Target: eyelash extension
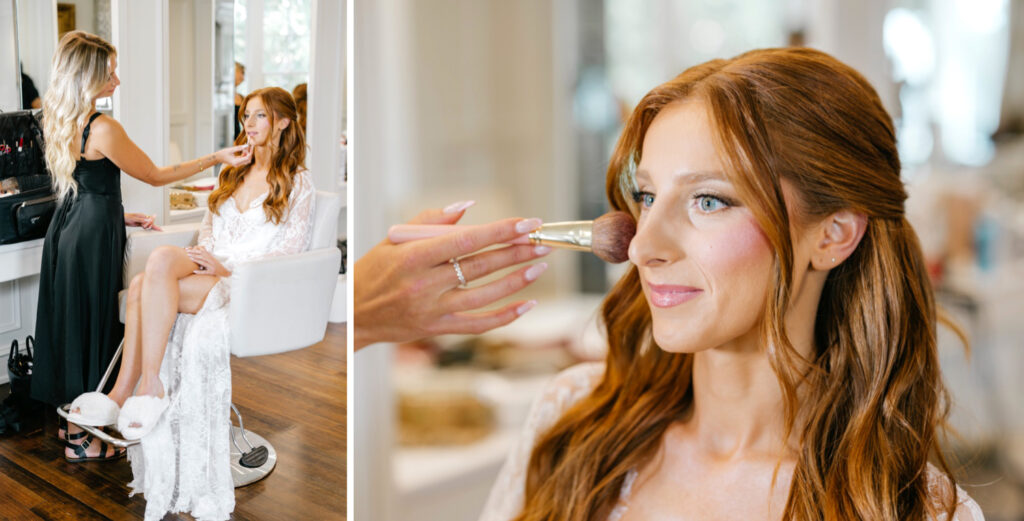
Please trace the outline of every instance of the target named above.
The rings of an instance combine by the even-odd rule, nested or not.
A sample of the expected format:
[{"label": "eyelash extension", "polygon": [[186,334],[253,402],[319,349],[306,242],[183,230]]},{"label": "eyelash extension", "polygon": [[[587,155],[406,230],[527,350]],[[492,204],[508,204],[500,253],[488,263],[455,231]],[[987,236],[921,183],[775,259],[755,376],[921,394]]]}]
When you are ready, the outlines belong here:
[{"label": "eyelash extension", "polygon": [[710,198],[715,199],[724,204],[728,207],[733,207],[737,206],[735,202],[731,199],[715,193],[703,192],[699,192],[701,193],[696,193],[691,196],[691,199],[695,200],[701,198]]},{"label": "eyelash extension", "polygon": [[[737,205],[733,199],[715,193],[705,192],[699,192],[691,195],[690,200],[695,201],[702,198],[709,198],[714,199],[723,204],[728,208],[736,207]],[[650,192],[641,190],[633,190],[630,195],[634,202],[642,205],[643,197],[650,195],[655,195]]]}]

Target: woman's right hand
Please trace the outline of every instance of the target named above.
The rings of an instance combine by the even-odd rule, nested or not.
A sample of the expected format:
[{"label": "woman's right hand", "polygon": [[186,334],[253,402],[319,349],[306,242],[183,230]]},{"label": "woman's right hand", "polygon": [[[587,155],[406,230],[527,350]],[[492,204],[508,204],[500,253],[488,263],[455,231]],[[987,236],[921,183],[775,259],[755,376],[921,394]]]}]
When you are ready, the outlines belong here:
[{"label": "woman's right hand", "polygon": [[[492,282],[472,287],[461,287],[454,266],[448,259],[457,258],[465,280],[470,282],[502,269],[544,256],[552,250],[548,246],[512,245],[477,253],[481,249],[517,238],[540,226],[539,220],[511,218],[479,226],[468,227],[452,234],[394,245],[386,239],[366,253],[354,265],[354,302],[355,350],[376,342],[401,342],[447,333],[478,334],[511,322],[530,309],[536,301],[517,301],[494,311],[472,312],[515,293],[534,281],[548,267],[544,262],[524,267]],[[444,210],[427,210],[414,219],[409,224],[455,224],[472,202],[452,204]]]},{"label": "woman's right hand", "polygon": [[219,162],[236,168],[246,164],[252,161],[252,148],[247,144],[243,144],[222,149],[216,152],[215,156]]}]

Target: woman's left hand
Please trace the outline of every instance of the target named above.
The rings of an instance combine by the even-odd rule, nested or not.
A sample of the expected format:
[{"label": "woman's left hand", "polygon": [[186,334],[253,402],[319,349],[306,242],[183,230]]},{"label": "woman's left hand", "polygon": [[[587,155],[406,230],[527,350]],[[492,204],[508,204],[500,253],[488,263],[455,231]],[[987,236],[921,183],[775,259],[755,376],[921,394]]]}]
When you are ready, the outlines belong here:
[{"label": "woman's left hand", "polygon": [[199,265],[199,269],[194,271],[195,274],[204,275],[214,275],[224,277],[228,277],[232,274],[222,265],[220,261],[202,246],[185,247],[186,252],[192,261]]},{"label": "woman's left hand", "polygon": [[141,227],[147,230],[163,231],[160,227],[155,224],[155,216],[139,213],[124,213],[124,221],[126,226],[137,227]]}]

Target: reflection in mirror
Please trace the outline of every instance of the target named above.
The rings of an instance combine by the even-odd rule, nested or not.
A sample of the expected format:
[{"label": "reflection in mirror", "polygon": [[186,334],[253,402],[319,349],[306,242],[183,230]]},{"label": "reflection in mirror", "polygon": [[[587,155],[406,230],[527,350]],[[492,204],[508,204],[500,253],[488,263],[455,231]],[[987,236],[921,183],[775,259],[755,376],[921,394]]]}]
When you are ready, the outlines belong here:
[{"label": "reflection in mirror", "polygon": [[234,48],[236,58],[242,67],[237,90],[239,101],[247,93],[262,87],[277,86],[291,92],[305,92],[302,86],[308,85],[310,66],[311,32],[311,0],[235,0],[234,19],[235,23]]},{"label": "reflection in mirror", "polygon": [[[18,50],[20,66],[20,77],[24,85],[29,86],[33,89],[24,89],[24,95],[34,89],[39,101],[33,105],[34,100],[22,99],[22,105],[26,108],[41,108],[42,99],[48,87],[51,62],[59,38],[69,31],[82,30],[99,36],[111,42],[111,27],[110,0],[69,0],[58,2],[34,0],[16,0],[17,18],[20,29],[17,33]],[[97,99],[97,110],[107,113],[112,112],[112,97]]]},{"label": "reflection in mirror", "polygon": [[217,0],[215,8],[214,42],[215,50],[214,58],[215,66],[215,103],[214,107],[215,129],[215,149],[220,149],[232,145],[236,135],[235,130],[236,112],[234,98],[236,79],[235,57],[233,48],[234,30],[234,9],[233,0]]},{"label": "reflection in mirror", "polygon": [[41,108],[42,99],[48,87],[51,59],[58,41],[56,19],[54,12],[55,3],[29,0],[17,0],[17,24],[19,28],[17,35],[19,61],[21,70],[19,75],[22,85],[21,104],[23,108]]},{"label": "reflection in mirror", "polygon": [[19,110],[22,104],[21,95],[20,75],[18,73],[17,35],[17,21],[14,0],[0,0],[0,78],[12,78],[16,80],[0,82],[0,110]]},{"label": "reflection in mirror", "polygon": [[[234,119],[231,99],[233,55],[232,43],[233,25],[233,5],[231,0],[170,0],[168,27],[170,49],[174,49],[169,55],[169,126],[168,161],[172,164],[207,154],[231,145],[234,135],[231,127]],[[217,165],[165,190],[169,201],[166,223],[195,222],[201,219],[206,207],[206,197],[212,189],[220,169]]]}]

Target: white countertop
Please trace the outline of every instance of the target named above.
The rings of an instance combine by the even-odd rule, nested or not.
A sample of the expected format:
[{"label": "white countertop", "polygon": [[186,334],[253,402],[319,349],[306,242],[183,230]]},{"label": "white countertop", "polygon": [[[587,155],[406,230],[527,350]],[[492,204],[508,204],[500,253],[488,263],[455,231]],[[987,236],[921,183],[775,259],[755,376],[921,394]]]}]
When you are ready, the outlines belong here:
[{"label": "white countertop", "polygon": [[0,283],[38,274],[40,269],[43,243],[43,238],[11,244],[0,245]]}]

